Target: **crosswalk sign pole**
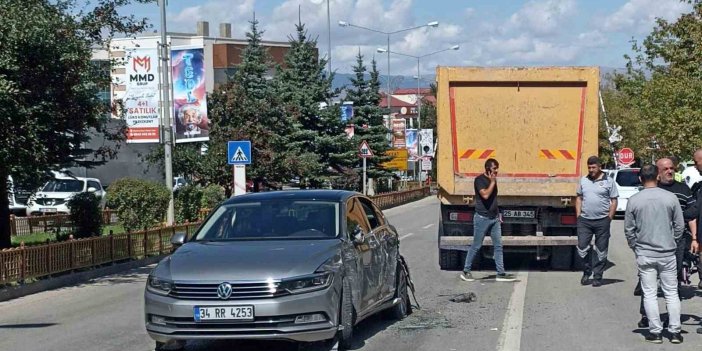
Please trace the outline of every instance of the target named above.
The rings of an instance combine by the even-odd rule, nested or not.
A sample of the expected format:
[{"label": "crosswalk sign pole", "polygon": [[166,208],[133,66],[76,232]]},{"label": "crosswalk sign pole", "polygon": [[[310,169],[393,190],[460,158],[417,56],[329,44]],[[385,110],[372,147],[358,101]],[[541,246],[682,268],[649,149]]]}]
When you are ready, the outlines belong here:
[{"label": "crosswalk sign pole", "polygon": [[366,157],[363,157],[363,194],[366,195],[367,195],[367,182],[366,163]]}]

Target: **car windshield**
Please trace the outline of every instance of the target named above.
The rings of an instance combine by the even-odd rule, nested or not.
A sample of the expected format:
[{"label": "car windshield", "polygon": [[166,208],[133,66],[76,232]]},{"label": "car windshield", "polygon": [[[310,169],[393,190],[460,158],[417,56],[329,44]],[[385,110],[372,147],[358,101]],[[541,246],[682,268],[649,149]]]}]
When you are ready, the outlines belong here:
[{"label": "car windshield", "polygon": [[42,190],[44,192],[82,192],[84,187],[84,181],[77,180],[71,179],[55,179],[46,183],[46,184]]},{"label": "car windshield", "polygon": [[257,240],[317,239],[336,238],[339,232],[339,203],[308,200],[276,199],[265,201],[245,203],[227,204],[218,207],[212,215],[202,226],[196,235],[194,241]]},{"label": "car windshield", "polygon": [[619,186],[626,187],[637,187],[642,185],[639,178],[639,170],[629,170],[625,171],[621,170],[616,174],[616,181]]}]

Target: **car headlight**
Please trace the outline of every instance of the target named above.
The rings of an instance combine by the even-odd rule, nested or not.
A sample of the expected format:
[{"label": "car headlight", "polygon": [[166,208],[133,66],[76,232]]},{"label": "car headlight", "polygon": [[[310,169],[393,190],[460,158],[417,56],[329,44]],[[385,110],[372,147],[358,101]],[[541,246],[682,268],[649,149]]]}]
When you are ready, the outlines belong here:
[{"label": "car headlight", "polygon": [[333,272],[337,272],[341,267],[343,262],[340,254],[338,253],[337,253],[322,264],[315,270],[315,273]]},{"label": "car headlight", "polygon": [[147,290],[154,293],[162,295],[168,295],[171,291],[173,287],[172,281],[167,280],[158,278],[153,276],[149,276],[147,284]]},{"label": "car headlight", "polygon": [[332,284],[334,273],[332,272],[325,272],[321,273],[317,273],[307,276],[294,278],[280,282],[279,289],[285,290],[292,294],[304,293],[324,289]]}]

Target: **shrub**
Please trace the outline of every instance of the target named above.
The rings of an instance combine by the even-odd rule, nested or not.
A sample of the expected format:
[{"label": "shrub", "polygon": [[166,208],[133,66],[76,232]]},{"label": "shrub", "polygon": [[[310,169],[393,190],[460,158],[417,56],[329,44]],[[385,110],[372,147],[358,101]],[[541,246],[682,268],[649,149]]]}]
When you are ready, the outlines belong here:
[{"label": "shrub", "polygon": [[211,184],[204,188],[202,192],[202,197],[200,207],[204,209],[212,209],[215,207],[226,198],[225,192],[224,188],[220,186],[215,184]]},{"label": "shrub", "polygon": [[111,184],[107,196],[107,207],[117,210],[117,215],[125,230],[130,231],[141,230],[145,228],[151,228],[162,223],[166,215],[170,198],[170,190],[164,185],[154,182],[140,179],[130,178],[123,178],[116,181]]},{"label": "shrub", "polygon": [[188,185],[181,187],[176,194],[175,203],[175,211],[176,221],[179,223],[190,222],[194,222],[198,220],[201,200],[203,196],[203,191],[201,187],[189,184]]},{"label": "shrub", "polygon": [[92,193],[84,192],[75,195],[66,203],[70,210],[70,217],[75,229],[75,238],[87,238],[95,235],[100,236],[103,222],[102,211],[100,205],[100,199]]}]

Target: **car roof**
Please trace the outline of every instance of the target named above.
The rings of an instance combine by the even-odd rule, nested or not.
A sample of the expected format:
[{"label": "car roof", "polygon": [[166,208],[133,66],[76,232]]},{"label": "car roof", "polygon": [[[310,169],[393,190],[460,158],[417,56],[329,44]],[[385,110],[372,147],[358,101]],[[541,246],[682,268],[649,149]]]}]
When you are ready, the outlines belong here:
[{"label": "car roof", "polygon": [[342,190],[284,190],[282,191],[274,191],[254,193],[249,193],[239,196],[233,197],[225,201],[225,204],[231,204],[255,201],[262,201],[278,199],[309,200],[316,200],[340,202],[344,202],[349,198],[353,196],[362,196],[360,193]]}]

